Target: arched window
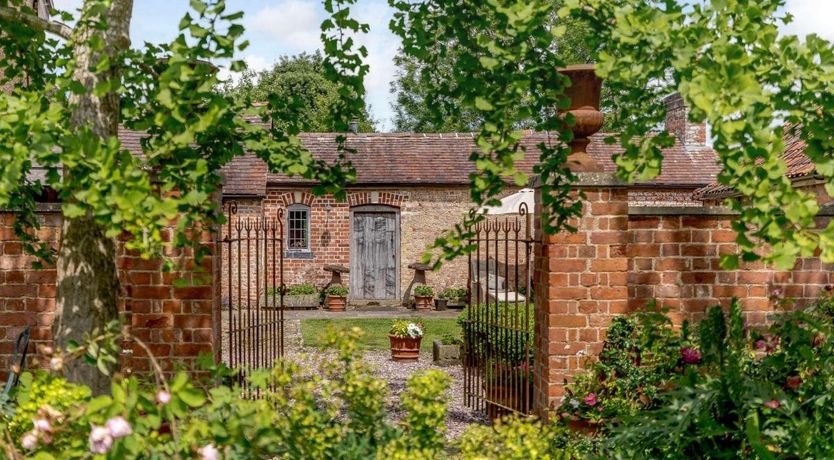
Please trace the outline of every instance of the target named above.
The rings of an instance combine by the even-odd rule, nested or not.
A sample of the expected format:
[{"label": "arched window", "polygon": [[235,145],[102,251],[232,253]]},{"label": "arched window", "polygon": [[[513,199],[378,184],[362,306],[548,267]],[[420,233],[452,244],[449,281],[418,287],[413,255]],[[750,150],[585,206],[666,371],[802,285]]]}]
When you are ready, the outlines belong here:
[{"label": "arched window", "polygon": [[295,204],[288,207],[287,221],[288,223],[287,247],[290,252],[310,252],[310,207],[305,205]]}]

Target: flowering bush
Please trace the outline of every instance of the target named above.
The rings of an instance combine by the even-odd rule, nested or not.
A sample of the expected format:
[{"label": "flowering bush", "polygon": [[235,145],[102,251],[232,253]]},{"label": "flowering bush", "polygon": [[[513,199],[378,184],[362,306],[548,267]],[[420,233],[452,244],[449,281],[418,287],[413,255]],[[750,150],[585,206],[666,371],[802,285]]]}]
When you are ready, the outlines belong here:
[{"label": "flowering bush", "polygon": [[603,457],[611,458],[834,458],[834,405],[830,400],[834,387],[834,344],[828,339],[834,332],[834,323],[824,307],[778,315],[770,326],[762,330],[750,330],[745,326],[740,306],[734,301],[727,315],[720,307],[711,308],[697,329],[696,347],[681,347],[681,361],[688,364],[658,397],[659,403],[625,421],[606,442]]},{"label": "flowering bush", "polygon": [[662,312],[647,311],[615,318],[607,332],[605,344],[597,360],[587,366],[588,371],[576,378],[573,384],[567,386],[567,395],[559,411],[566,418],[589,420],[595,422],[616,422],[657,404],[659,394],[680,369],[680,365],[695,360],[699,353],[695,348],[684,346],[685,339],[675,333],[670,322]]},{"label": "flowering bush", "polygon": [[[411,453],[422,452],[421,458],[436,458],[445,446],[443,421],[446,415],[445,391],[449,385],[448,377],[436,370],[418,374],[410,378],[401,397],[405,417],[395,424],[386,418],[387,383],[373,377],[372,370],[358,358],[356,341],[360,330],[332,332],[327,345],[336,349],[311,357],[312,366],[302,366],[293,362],[279,363],[274,369],[251,373],[247,378],[248,392],[257,391],[264,397],[257,399],[242,398],[247,392],[238,387],[202,385],[180,372],[168,381],[158,377],[154,385],[141,383],[136,377],[114,379],[110,395],[90,397],[87,388],[68,384],[60,376],[43,372],[25,374],[14,398],[18,409],[11,421],[0,420],[0,458],[74,459],[146,459],[195,458],[203,460],[269,458],[303,459],[316,458],[372,458],[379,456],[394,458],[415,458]],[[216,380],[232,377],[234,372],[204,357],[200,365]],[[74,394],[76,399],[68,401],[66,395]],[[55,399],[47,399],[49,395],[64,395]]]}]

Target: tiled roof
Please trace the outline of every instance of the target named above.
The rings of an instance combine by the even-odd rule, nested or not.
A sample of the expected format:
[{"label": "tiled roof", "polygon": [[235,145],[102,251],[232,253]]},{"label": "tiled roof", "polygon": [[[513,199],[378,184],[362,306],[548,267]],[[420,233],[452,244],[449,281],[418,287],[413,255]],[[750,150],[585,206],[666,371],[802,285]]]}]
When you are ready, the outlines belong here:
[{"label": "tiled roof", "polygon": [[[800,135],[800,130],[795,126],[789,126],[785,128],[785,133],[783,138],[785,146],[785,151],[782,157],[786,164],[787,170],[786,175],[788,178],[795,179],[811,175],[816,171],[815,166],[804,152],[807,145]],[[715,182],[705,187],[696,190],[694,194],[694,198],[706,200],[721,198],[734,195],[735,191],[729,186]]]},{"label": "tiled roof", "polygon": [[[350,134],[346,145],[357,152],[347,156],[357,171],[357,185],[397,184],[402,185],[467,185],[469,173],[474,172],[474,165],[468,160],[471,153],[476,147],[472,133],[432,134],[398,133]],[[696,188],[713,182],[719,170],[713,150],[705,147],[685,147],[678,144],[665,151],[662,174],[644,185]],[[308,184],[312,182],[296,177],[269,173],[264,162],[251,154],[236,158],[224,168],[224,194],[235,196],[264,196],[267,183],[277,185]],[[303,144],[318,159],[333,162],[337,157],[336,133],[304,133],[299,136]],[[527,155],[515,163],[521,171],[531,174],[538,161],[539,151],[536,144],[555,141],[550,133],[526,132],[521,142],[527,149]],[[599,134],[593,137],[588,149],[590,154],[606,171],[613,172],[616,168],[610,157],[621,151],[616,145],[607,145],[603,141],[607,134]],[[141,154],[140,133],[120,129],[120,137],[124,146],[135,153]]]},{"label": "tiled roof", "polygon": [[[357,183],[366,185],[390,183],[436,185],[468,184],[468,174],[474,171],[474,165],[469,160],[470,153],[476,149],[472,134],[433,134],[392,133],[388,134],[361,134],[349,136],[348,146],[357,152],[348,156],[357,171]],[[695,188],[713,181],[719,169],[713,151],[708,148],[687,148],[677,145],[664,151],[663,173],[648,184],[690,187]],[[337,155],[335,135],[328,133],[306,133],[301,135],[302,142],[317,158],[333,162]],[[526,132],[521,143],[527,148],[527,155],[516,163],[520,170],[530,174],[540,155],[537,144],[555,141],[549,133]],[[620,147],[603,143],[606,134],[600,134],[593,137],[588,149],[590,154],[607,171],[614,172],[616,167],[611,159],[612,155],[621,152]],[[268,179],[269,184],[293,184],[305,181],[279,174],[269,174]]]}]

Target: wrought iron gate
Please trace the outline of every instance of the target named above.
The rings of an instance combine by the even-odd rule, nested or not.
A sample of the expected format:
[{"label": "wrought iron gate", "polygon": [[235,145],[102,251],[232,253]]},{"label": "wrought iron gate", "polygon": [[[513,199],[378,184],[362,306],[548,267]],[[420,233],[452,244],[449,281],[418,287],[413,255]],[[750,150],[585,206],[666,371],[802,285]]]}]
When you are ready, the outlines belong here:
[{"label": "wrought iron gate", "polygon": [[223,274],[223,297],[226,307],[223,312],[223,358],[227,365],[240,371],[237,375],[237,382],[245,387],[247,374],[253,369],[273,367],[274,361],[284,355],[284,300],[285,286],[283,282],[284,254],[284,237],[283,210],[279,210],[273,218],[262,215],[238,215],[238,203],[230,202],[226,210],[227,222],[222,240]]},{"label": "wrought iron gate", "polygon": [[474,229],[475,237],[469,242],[478,247],[469,257],[469,301],[463,327],[464,403],[469,407],[486,412],[492,419],[509,413],[529,414],[533,411],[533,333],[534,315],[532,298],[531,267],[533,240],[531,233],[531,218],[526,205],[522,202],[517,217],[489,217]]}]

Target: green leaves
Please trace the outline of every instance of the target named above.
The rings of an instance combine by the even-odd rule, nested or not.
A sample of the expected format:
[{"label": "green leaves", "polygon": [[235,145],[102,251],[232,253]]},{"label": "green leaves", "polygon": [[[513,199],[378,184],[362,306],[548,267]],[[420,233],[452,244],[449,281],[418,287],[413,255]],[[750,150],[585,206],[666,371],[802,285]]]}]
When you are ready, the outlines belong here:
[{"label": "green leaves", "polygon": [[661,169],[660,149],[672,143],[650,134],[663,120],[666,113],[658,95],[679,91],[691,109],[690,121],[709,123],[712,143],[724,168],[720,181],[736,190],[742,196],[726,203],[741,214],[739,244],[741,257],[723,256],[725,267],[736,267],[739,261],[763,260],[790,269],[798,256],[809,255],[819,246],[824,256],[833,250],[822,243],[814,218],[818,211],[814,196],[796,189],[785,175],[783,127],[808,144],[805,152],[817,167],[817,172],[828,179],[834,173],[829,154],[833,148],[828,109],[819,110],[833,90],[830,80],[831,45],[812,37],[804,45],[794,37],[779,37],[780,17],[778,0],[709,1],[686,9],[682,2],[649,3],[626,0],[571,0],[561,14],[581,17],[594,28],[590,37],[599,48],[598,68],[610,87],[624,92],[618,115],[624,118],[624,131],[617,139],[626,152],[616,158],[620,176],[628,180],[653,178]]},{"label": "green leaves", "polygon": [[[398,10],[390,26],[403,40],[403,62],[414,77],[402,80],[399,99],[407,104],[406,111],[418,106],[427,113],[418,113],[420,124],[442,126],[446,119],[461,120],[474,130],[477,149],[470,154],[477,171],[470,176],[471,196],[476,205],[483,205],[501,194],[507,183],[519,184],[526,178],[515,167],[516,161],[526,153],[519,129],[523,127],[554,132],[552,145],[538,146],[542,152],[538,169],[547,190],[544,194],[548,229],[565,229],[570,218],[580,212],[567,190],[572,174],[563,166],[567,155],[563,141],[568,138],[569,127],[554,109],[564,104],[564,90],[568,82],[555,71],[565,65],[553,44],[552,19],[556,6],[549,1],[457,1],[437,0],[415,3],[390,0],[389,4]],[[459,226],[446,232],[435,241],[435,265],[471,251],[472,227],[484,217],[471,212]],[[419,96],[409,100],[411,92]]]}]

